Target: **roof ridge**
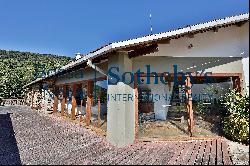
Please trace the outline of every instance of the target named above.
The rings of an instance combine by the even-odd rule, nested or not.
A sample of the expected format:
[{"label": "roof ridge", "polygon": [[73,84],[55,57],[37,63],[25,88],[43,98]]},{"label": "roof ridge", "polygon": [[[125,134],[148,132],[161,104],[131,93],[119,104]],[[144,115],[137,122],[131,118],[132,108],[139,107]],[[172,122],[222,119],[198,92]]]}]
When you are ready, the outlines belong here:
[{"label": "roof ridge", "polygon": [[111,44],[120,43],[125,41],[129,41],[141,38],[146,37],[154,36],[167,33],[170,32],[176,31],[190,27],[190,29],[195,26],[202,25],[214,22],[222,21],[226,21],[224,20],[229,19],[245,15],[248,15],[248,20],[249,18],[249,14],[248,12],[246,13],[242,13],[238,15],[235,15],[222,18],[218,19],[216,19],[209,21],[199,23],[191,25],[187,25],[186,27],[182,27],[180,28],[167,31],[153,34],[151,34],[139,37],[131,39],[123,40],[111,43]]}]

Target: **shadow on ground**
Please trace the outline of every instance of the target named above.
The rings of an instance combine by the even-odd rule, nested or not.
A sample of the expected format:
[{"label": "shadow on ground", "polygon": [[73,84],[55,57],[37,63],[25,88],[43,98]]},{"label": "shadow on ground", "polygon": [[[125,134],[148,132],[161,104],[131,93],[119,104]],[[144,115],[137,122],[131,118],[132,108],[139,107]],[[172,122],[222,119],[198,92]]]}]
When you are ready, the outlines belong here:
[{"label": "shadow on ground", "polygon": [[6,114],[0,114],[0,165],[21,165],[21,163],[19,151],[17,145],[16,139],[15,137],[11,119],[10,116],[12,114],[8,113]]}]

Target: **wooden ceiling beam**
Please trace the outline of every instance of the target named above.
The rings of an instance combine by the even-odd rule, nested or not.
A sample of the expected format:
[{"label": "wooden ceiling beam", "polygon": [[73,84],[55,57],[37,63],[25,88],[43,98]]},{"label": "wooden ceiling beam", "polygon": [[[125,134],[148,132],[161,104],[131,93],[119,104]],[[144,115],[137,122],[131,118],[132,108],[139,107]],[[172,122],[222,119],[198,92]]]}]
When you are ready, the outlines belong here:
[{"label": "wooden ceiling beam", "polygon": [[158,44],[151,44],[151,45],[143,47],[144,48],[140,48],[133,51],[128,52],[129,58],[132,58],[145,55],[148,54],[153,53],[158,51]]},{"label": "wooden ceiling beam", "polygon": [[218,32],[219,31],[219,27],[213,27],[213,32]]},{"label": "wooden ceiling beam", "polygon": [[101,62],[101,58],[99,57],[95,58],[92,60],[92,63],[100,63]]},{"label": "wooden ceiling beam", "polygon": [[99,63],[104,60],[107,60],[110,55],[115,54],[115,52],[113,51],[111,52],[107,52],[109,53],[104,54],[93,59],[92,60],[93,63]]},{"label": "wooden ceiling beam", "polygon": [[130,51],[140,48],[142,48],[148,45],[146,44],[140,44],[136,45],[130,46],[120,49],[123,51]]},{"label": "wooden ceiling beam", "polygon": [[194,33],[190,33],[186,34],[186,37],[190,38],[194,38]]},{"label": "wooden ceiling beam", "polygon": [[156,42],[159,44],[170,44],[171,39],[167,38],[166,39],[162,39]]},{"label": "wooden ceiling beam", "polygon": [[243,21],[235,23],[236,26],[239,27],[243,26],[248,20],[244,20],[246,21]]}]

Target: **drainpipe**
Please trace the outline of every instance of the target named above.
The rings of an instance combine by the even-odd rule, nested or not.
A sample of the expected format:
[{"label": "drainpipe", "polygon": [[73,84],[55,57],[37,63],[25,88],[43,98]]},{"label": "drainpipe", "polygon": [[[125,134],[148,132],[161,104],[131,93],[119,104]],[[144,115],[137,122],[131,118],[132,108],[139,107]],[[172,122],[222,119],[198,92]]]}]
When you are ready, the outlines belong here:
[{"label": "drainpipe", "polygon": [[100,73],[108,77],[108,76],[104,71],[94,64],[93,64],[91,60],[88,59],[87,64],[87,65]]},{"label": "drainpipe", "polygon": [[95,91],[95,92],[94,96],[96,100],[96,71],[97,71],[102,74],[106,76],[108,79],[108,75],[101,69],[94,64],[92,62],[89,58],[87,61],[87,65],[95,70],[95,79],[94,84],[95,82],[95,89],[94,87]]}]

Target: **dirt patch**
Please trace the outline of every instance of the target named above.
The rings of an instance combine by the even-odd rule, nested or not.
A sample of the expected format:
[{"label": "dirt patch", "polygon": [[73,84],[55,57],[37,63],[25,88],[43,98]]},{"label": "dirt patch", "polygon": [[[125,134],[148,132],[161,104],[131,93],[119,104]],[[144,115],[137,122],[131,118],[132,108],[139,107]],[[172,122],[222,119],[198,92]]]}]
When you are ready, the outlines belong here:
[{"label": "dirt patch", "polygon": [[[185,137],[189,137],[190,135],[187,129],[188,129],[187,120],[185,119],[183,123],[179,120],[175,120],[157,121],[146,121],[141,124],[139,128],[139,132],[138,134],[139,138],[155,138],[166,139],[166,140],[178,137],[182,138]],[[194,130],[193,135],[195,137],[213,137],[218,136],[218,131],[220,127],[220,126],[214,124],[206,121],[201,118],[196,118],[194,122],[195,122]]]}]

